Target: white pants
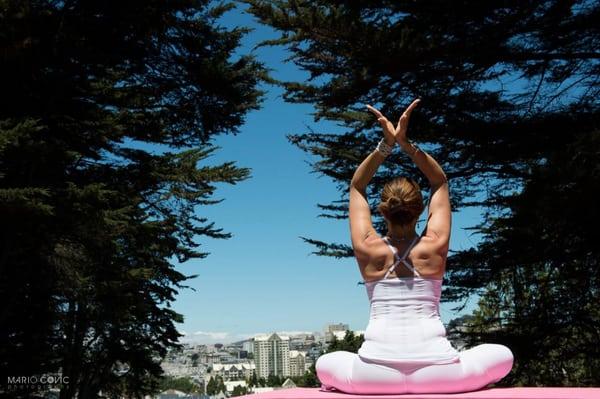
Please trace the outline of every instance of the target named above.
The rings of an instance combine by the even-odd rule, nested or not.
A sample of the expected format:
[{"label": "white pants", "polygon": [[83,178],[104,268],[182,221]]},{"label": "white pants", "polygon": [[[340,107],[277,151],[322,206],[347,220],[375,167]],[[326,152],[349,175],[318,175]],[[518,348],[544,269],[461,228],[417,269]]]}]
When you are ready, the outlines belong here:
[{"label": "white pants", "polygon": [[315,366],[317,374],[323,389],[336,389],[347,393],[362,394],[442,393],[465,392],[480,389],[491,383],[499,381],[509,373],[513,364],[513,355],[508,347],[497,344],[483,344],[460,352],[460,360],[455,363],[437,365],[415,366],[410,366],[399,364],[381,364],[361,358],[358,354],[345,351],[338,351],[324,354],[318,358]]}]

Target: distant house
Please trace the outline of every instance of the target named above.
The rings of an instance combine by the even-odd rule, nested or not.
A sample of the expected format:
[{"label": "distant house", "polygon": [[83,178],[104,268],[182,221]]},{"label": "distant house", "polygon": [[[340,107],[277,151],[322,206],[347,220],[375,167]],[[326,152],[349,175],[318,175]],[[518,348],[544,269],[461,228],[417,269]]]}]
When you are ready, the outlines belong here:
[{"label": "distant house", "polygon": [[289,378],[287,378],[283,383],[281,387],[283,388],[281,389],[295,388],[298,386]]},{"label": "distant house", "polygon": [[217,363],[213,364],[213,368],[212,371],[213,375],[222,377],[224,381],[244,379],[250,379],[255,371],[256,367],[254,363],[246,362],[245,363],[225,364]]},{"label": "distant house", "polygon": [[236,386],[240,386],[246,388],[247,386],[247,384],[245,380],[239,380],[235,381],[224,381],[225,386],[228,393],[234,392],[233,391]]}]

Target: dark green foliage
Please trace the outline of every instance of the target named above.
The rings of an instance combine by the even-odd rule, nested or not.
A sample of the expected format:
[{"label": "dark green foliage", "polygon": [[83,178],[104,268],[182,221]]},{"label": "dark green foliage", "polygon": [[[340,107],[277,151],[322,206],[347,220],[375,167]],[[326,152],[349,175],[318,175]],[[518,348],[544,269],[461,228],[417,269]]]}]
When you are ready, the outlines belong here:
[{"label": "dark green foliage", "polygon": [[187,393],[203,393],[203,388],[192,381],[189,377],[185,377],[177,378],[165,376],[161,378],[160,387],[161,392],[169,389],[173,389]]},{"label": "dark green foliage", "polygon": [[221,376],[217,376],[215,377],[211,377],[208,382],[206,388],[206,394],[211,395],[216,395],[221,392],[226,392],[226,387],[223,380]]},{"label": "dark green foliage", "polygon": [[266,383],[268,387],[278,387],[282,385],[283,381],[282,376],[278,375],[270,374],[269,375],[267,378]]},{"label": "dark green foliage", "polygon": [[257,387],[259,382],[256,374],[256,371],[253,371],[252,375],[248,380],[247,378],[248,386],[251,387]]},{"label": "dark green foliage", "polygon": [[198,214],[199,206],[220,202],[213,197],[217,183],[236,183],[247,178],[250,172],[230,162],[212,166],[208,159],[216,149],[210,141],[217,134],[236,133],[247,112],[258,107],[262,93],[255,88],[264,77],[263,67],[250,57],[233,56],[245,29],[227,30],[216,27],[215,20],[232,6],[209,7],[206,0],[99,2],[71,1],[28,2],[0,0],[0,273],[0,376],[30,376],[59,371],[71,381],[61,391],[61,397],[96,397],[99,391],[108,396],[141,396],[159,389],[160,360],[179,338],[174,324],[183,318],[169,307],[188,277],[175,270],[173,262],[205,257],[208,252],[199,250],[198,235],[226,239],[229,235]]},{"label": "dark green foliage", "polygon": [[290,377],[295,384],[299,387],[320,387],[321,385],[316,375],[315,363],[313,363],[306,372],[302,376],[298,376]]},{"label": "dark green foliage", "polygon": [[197,353],[195,353],[191,355],[190,358],[192,361],[192,365],[193,367],[197,367],[198,365],[199,354]]},{"label": "dark green foliage", "polygon": [[479,252],[465,254],[461,259],[464,266],[484,268],[492,275],[473,318],[460,324],[468,331],[462,334],[470,345],[488,341],[505,343],[514,351],[516,365],[507,382],[522,385],[597,385],[600,380],[600,349],[598,345],[600,337],[600,248],[594,231],[600,224],[600,210],[597,204],[597,188],[600,184],[600,129],[565,147],[542,165],[535,169],[525,189],[510,199],[511,216],[499,218],[486,230]]},{"label": "dark green foliage", "polygon": [[303,384],[297,386],[310,387],[320,387],[320,382],[317,377],[316,373],[315,364],[313,363],[309,368],[309,369],[302,378],[302,381],[299,381]]},{"label": "dark green foliage", "polygon": [[[484,221],[471,229],[485,238],[480,247],[452,254],[448,260],[444,300],[460,300],[478,292],[484,299],[476,317],[478,329],[490,333],[468,342],[503,342],[515,349],[518,364],[506,383],[599,385],[593,336],[600,328],[600,320],[593,310],[598,308],[597,268],[593,260],[598,246],[591,239],[596,222],[595,168],[599,145],[594,132],[600,127],[599,96],[600,55],[599,2],[562,0],[493,2],[471,0],[462,2],[420,1],[282,0],[278,1],[246,0],[250,12],[282,34],[264,45],[284,45],[292,52],[291,60],[311,74],[309,81],[283,82],[287,101],[314,104],[317,119],[326,119],[347,127],[344,133],[311,132],[290,134],[289,141],[316,157],[314,170],[333,179],[341,195],[330,204],[319,204],[325,217],[346,219],[348,187],[356,167],[375,146],[382,134],[374,118],[363,108],[365,103],[375,104],[394,121],[416,96],[424,99],[412,116],[408,137],[419,143],[441,163],[450,181],[453,209],[477,205],[484,210]],[[375,208],[382,185],[394,175],[415,175],[423,188],[428,184],[407,158],[399,153],[390,156],[367,189],[378,231],[385,227]],[[316,246],[316,254],[340,257],[353,255],[348,240],[341,243],[320,242],[310,238],[305,239]],[[563,278],[549,278],[545,275],[562,263],[575,269]],[[589,149],[586,163],[568,162],[583,149]],[[542,346],[531,346],[531,337]]]},{"label": "dark green foliage", "polygon": [[233,389],[231,395],[231,397],[234,397],[243,395],[248,394],[248,389],[249,388],[238,385],[235,385]]},{"label": "dark green foliage", "polygon": [[346,351],[356,353],[364,341],[364,335],[356,335],[352,330],[347,330],[342,340],[338,340],[334,334],[333,338],[329,344],[325,353],[337,351]]}]

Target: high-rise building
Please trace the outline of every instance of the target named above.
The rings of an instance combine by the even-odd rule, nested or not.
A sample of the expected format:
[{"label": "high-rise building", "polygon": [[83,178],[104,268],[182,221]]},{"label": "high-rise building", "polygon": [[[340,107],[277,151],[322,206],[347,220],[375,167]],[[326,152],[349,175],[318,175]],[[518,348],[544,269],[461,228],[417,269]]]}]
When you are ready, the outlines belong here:
[{"label": "high-rise building", "polygon": [[253,340],[246,340],[248,341],[244,341],[242,345],[242,349],[248,352],[248,353],[252,353],[254,345]]},{"label": "high-rise building", "polygon": [[257,378],[267,378],[271,374],[284,377],[290,375],[290,338],[287,336],[280,336],[276,333],[254,337],[254,360],[256,367],[256,372]]},{"label": "high-rise building", "polygon": [[290,376],[300,376],[304,375],[306,368],[305,353],[300,351],[292,350],[290,352]]}]

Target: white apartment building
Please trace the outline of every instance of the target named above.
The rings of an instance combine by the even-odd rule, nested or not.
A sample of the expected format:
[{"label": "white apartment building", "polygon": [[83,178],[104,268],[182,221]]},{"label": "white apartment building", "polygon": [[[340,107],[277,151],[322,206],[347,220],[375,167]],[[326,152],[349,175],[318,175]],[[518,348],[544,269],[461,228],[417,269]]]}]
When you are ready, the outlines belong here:
[{"label": "white apartment building", "polygon": [[244,341],[241,348],[249,353],[253,353],[254,345],[254,344],[253,340],[247,340],[249,341]]},{"label": "white apartment building", "polygon": [[199,357],[199,361],[202,363],[210,365],[221,362],[221,358],[220,354],[216,353],[201,353]]},{"label": "white apartment building", "polygon": [[304,352],[299,351],[295,350],[290,350],[290,376],[300,376],[304,375],[306,368],[306,356]]},{"label": "white apartment building", "polygon": [[254,337],[254,360],[256,367],[256,372],[257,378],[267,378],[271,374],[281,376],[290,376],[290,338],[287,336],[280,336],[276,333],[269,335],[263,335]]},{"label": "white apartment building", "polygon": [[254,363],[244,362],[246,363],[224,364],[219,363],[213,364],[212,373],[214,376],[218,376],[222,377],[224,381],[239,380],[250,379],[256,367]]}]

